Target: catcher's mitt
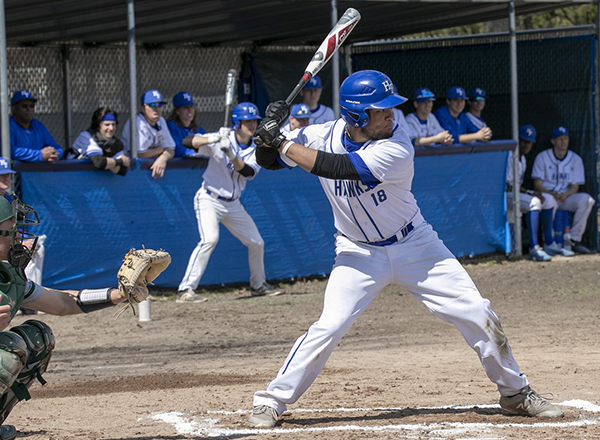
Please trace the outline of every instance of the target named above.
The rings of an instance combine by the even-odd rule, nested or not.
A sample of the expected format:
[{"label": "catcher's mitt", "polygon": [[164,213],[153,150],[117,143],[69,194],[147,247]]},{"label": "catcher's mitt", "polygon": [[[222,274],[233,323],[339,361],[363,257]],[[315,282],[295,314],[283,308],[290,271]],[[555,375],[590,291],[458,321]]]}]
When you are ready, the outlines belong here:
[{"label": "catcher's mitt", "polygon": [[152,282],[156,278],[168,267],[171,261],[171,257],[169,253],[161,249],[157,250],[147,249],[137,249],[132,248],[125,256],[117,275],[118,281],[118,288],[120,292],[130,303],[134,302],[138,303],[146,300],[149,294],[147,284]]}]

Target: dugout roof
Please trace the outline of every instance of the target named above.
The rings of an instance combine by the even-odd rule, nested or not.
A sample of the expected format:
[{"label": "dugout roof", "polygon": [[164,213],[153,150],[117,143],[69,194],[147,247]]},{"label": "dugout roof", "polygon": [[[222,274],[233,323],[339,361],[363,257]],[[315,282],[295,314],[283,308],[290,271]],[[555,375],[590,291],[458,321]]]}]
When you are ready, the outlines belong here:
[{"label": "dugout roof", "polygon": [[[243,44],[264,45],[318,45],[331,28],[331,0],[136,0],[134,4],[136,23],[136,42],[147,45],[161,45],[193,43],[209,46],[220,45],[238,46]],[[4,0],[7,44],[13,46],[58,43],[112,44],[127,42],[127,0]],[[346,42],[358,42],[397,37],[426,31],[499,19],[508,18],[508,0],[436,1],[420,0],[379,0],[357,1],[337,0],[339,16],[350,6],[358,9],[363,18]],[[525,15],[571,5],[573,1],[551,1],[517,0],[515,4],[516,15]],[[595,0],[582,0],[575,3],[591,3]]]}]

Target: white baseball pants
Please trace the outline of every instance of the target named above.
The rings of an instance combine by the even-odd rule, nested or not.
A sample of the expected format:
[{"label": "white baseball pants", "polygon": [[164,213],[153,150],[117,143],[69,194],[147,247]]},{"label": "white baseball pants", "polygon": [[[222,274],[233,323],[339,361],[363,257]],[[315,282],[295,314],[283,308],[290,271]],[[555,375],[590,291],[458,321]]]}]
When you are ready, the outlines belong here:
[{"label": "white baseball pants", "polygon": [[595,200],[587,193],[577,193],[570,195],[564,202],[558,203],[551,194],[544,193],[544,197],[551,200],[556,204],[558,209],[568,211],[574,213],[573,219],[573,223],[570,229],[572,240],[579,242],[581,240],[586,228],[588,218],[595,204]]},{"label": "white baseball pants", "polygon": [[[529,194],[525,193],[519,193],[520,205],[520,209],[521,213],[529,213],[527,212],[538,210],[538,211],[550,209],[556,210],[556,202],[553,197],[544,197],[543,203],[540,198],[534,195]],[[512,209],[513,197],[512,192],[507,192],[507,205],[510,211]]]},{"label": "white baseball pants", "polygon": [[208,194],[202,187],[195,195],[194,204],[200,236],[200,240],[191,254],[185,274],[177,290],[182,291],[189,288],[196,289],[206,269],[211,255],[219,240],[219,222],[223,224],[231,233],[235,237],[248,248],[248,256],[250,272],[250,286],[256,289],[262,286],[265,281],[264,256],[264,242],[254,222],[239,200],[229,201],[218,200],[215,196]]},{"label": "white baseball pants", "polygon": [[442,242],[429,224],[423,223],[396,244],[381,247],[359,244],[339,235],[336,240],[336,260],[326,288],[322,316],[297,340],[275,379],[268,384],[266,390],[255,392],[253,405],[269,405],[280,414],[286,410],[286,405],[296,402],[318,376],[336,345],[354,322],[383,288],[390,284],[396,284],[406,289],[426,306],[434,315],[447,322],[454,324],[477,354],[490,380],[496,384],[501,395],[513,395],[529,384],[527,377],[520,372],[498,318],[491,309],[489,301],[481,296],[468,274]]}]

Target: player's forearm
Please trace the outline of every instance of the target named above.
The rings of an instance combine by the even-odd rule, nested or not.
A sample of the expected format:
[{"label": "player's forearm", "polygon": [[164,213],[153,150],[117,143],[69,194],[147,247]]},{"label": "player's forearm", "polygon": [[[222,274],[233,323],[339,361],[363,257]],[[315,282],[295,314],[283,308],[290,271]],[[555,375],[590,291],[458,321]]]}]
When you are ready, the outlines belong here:
[{"label": "player's forearm", "polygon": [[551,193],[551,191],[544,188],[542,180],[536,179],[533,183],[534,190],[539,192],[542,193]]},{"label": "player's forearm", "polygon": [[165,148],[163,152],[162,152],[160,156],[166,161],[167,161],[173,158],[175,154],[174,149],[169,148]]},{"label": "player's forearm", "polygon": [[579,190],[579,185],[577,184],[569,184],[568,190],[563,193],[565,197],[566,198],[572,195],[577,193]]},{"label": "player's forearm", "polygon": [[469,143],[475,141],[480,140],[480,138],[478,134],[476,133],[472,133],[468,134],[464,134],[459,136],[459,143]]},{"label": "player's forearm", "polygon": [[298,165],[305,170],[309,172],[313,169],[316,160],[317,154],[317,150],[310,149],[305,147],[301,145],[290,141],[285,141],[282,145],[278,151],[288,157],[292,160]]}]

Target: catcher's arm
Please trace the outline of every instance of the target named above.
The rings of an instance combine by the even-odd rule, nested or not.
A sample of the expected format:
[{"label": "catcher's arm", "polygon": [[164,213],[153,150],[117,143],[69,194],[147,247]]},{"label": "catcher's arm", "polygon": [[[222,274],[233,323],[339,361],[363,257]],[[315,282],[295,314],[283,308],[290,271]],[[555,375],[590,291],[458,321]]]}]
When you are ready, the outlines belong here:
[{"label": "catcher's arm", "polygon": [[68,290],[58,290],[36,285],[35,291],[32,295],[34,299],[24,304],[27,308],[54,315],[62,316],[92,312],[117,305],[125,300],[118,289],[113,288],[91,289],[84,289],[80,291]]}]

